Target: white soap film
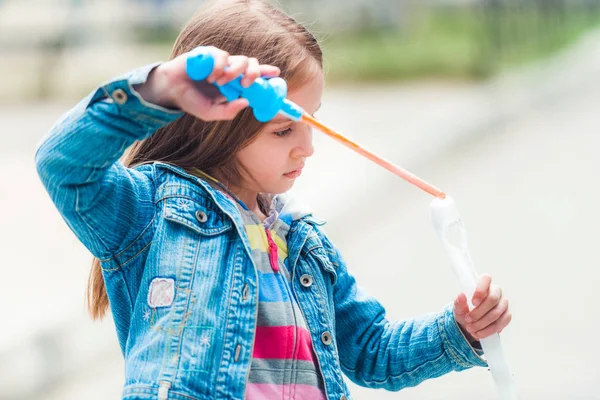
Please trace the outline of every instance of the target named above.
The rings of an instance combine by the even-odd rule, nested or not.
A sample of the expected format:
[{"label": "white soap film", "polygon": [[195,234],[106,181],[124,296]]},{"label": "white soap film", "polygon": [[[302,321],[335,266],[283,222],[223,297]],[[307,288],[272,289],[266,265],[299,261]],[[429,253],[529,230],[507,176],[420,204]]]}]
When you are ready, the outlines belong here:
[{"label": "white soap film", "polygon": [[[477,272],[468,250],[467,235],[455,203],[451,197],[447,195],[445,199],[435,198],[430,205],[431,218],[436,232],[448,254],[454,271],[468,300],[469,308],[473,308],[471,300],[476,288],[477,280]],[[518,400],[516,385],[503,351],[500,337],[497,333],[480,341],[494,381],[499,391],[501,400]]]}]

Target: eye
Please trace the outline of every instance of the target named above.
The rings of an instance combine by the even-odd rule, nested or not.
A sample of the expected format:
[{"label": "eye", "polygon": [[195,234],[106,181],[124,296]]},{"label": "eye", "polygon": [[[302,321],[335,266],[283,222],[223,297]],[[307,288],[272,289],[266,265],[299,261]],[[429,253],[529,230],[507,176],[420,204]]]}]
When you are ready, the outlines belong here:
[{"label": "eye", "polygon": [[285,136],[291,132],[293,130],[290,128],[288,128],[282,131],[274,132],[273,132],[276,136],[281,137]]}]

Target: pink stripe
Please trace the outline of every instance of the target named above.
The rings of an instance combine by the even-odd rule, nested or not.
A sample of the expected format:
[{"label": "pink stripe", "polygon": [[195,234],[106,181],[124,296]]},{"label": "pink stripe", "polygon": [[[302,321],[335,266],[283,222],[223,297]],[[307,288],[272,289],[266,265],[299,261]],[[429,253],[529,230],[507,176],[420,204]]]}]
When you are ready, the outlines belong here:
[{"label": "pink stripe", "polygon": [[[310,335],[307,330],[299,327],[291,326],[280,326],[272,327],[258,326],[256,329],[256,335],[253,353],[253,358],[270,359],[294,359],[314,362]],[[296,343],[296,352],[294,357],[293,340],[293,333],[295,328],[297,329],[298,339]]]},{"label": "pink stripe", "polygon": [[291,398],[297,400],[326,400],[321,390],[317,387],[299,384],[293,385],[258,384],[248,383],[246,390],[246,400],[254,400],[275,399],[288,398],[283,394],[292,394]]}]

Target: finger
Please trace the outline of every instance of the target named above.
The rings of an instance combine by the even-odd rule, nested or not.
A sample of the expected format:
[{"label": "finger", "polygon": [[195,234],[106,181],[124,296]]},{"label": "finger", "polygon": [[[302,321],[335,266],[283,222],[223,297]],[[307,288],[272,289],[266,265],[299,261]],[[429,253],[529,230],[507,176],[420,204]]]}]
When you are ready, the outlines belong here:
[{"label": "finger", "polygon": [[229,53],[213,47],[212,51],[214,62],[213,70],[207,79],[208,82],[211,83],[215,82],[224,72],[225,67],[227,66],[229,57]]},{"label": "finger", "polygon": [[508,308],[508,299],[502,299],[498,305],[491,310],[480,319],[473,323],[467,324],[466,329],[471,333],[477,332],[484,329],[496,321],[505,313]]},{"label": "finger", "polygon": [[487,274],[482,274],[478,279],[476,289],[472,298],[472,304],[476,307],[480,305],[487,295],[492,281],[491,276]]},{"label": "finger", "polygon": [[454,312],[456,317],[461,318],[465,318],[464,317],[469,311],[468,302],[467,304],[467,299],[466,294],[463,293],[459,294],[455,300],[454,305]]},{"label": "finger", "polygon": [[261,72],[257,58],[249,58],[248,66],[241,81],[241,85],[244,87],[248,87],[260,76]]},{"label": "finger", "polygon": [[512,319],[512,314],[507,310],[498,320],[484,329],[473,334],[474,337],[478,339],[483,339],[492,335],[500,332],[509,324]]},{"label": "finger", "polygon": [[279,68],[275,66],[264,64],[259,66],[260,74],[261,77],[274,77],[279,76],[281,72]]},{"label": "finger", "polygon": [[241,98],[227,103],[215,106],[211,111],[209,115],[209,118],[214,121],[219,120],[230,120],[234,118],[239,112],[248,106],[248,100]]},{"label": "finger", "polygon": [[249,62],[248,58],[244,56],[230,56],[229,59],[229,66],[224,72],[215,82],[219,85],[223,85],[232,80],[243,74],[246,70],[248,66]]},{"label": "finger", "polygon": [[498,305],[502,297],[502,292],[501,288],[496,286],[492,285],[487,296],[480,305],[473,309],[464,319],[468,322],[475,322],[479,320],[491,310]]}]

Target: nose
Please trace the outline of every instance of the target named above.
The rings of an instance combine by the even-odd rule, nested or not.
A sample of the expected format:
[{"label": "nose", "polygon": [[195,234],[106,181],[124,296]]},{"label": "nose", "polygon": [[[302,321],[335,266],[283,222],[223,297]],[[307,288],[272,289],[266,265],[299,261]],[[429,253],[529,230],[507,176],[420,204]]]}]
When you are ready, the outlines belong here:
[{"label": "nose", "polygon": [[296,158],[301,157],[307,158],[313,155],[314,151],[312,140],[312,128],[305,126],[306,130],[303,131],[301,135],[298,135],[298,141],[296,145],[292,151],[292,157]]}]

